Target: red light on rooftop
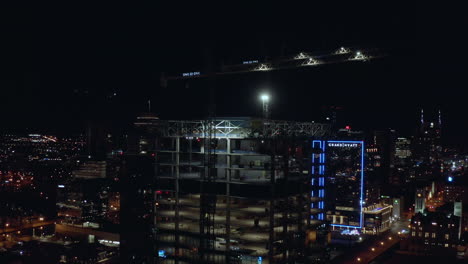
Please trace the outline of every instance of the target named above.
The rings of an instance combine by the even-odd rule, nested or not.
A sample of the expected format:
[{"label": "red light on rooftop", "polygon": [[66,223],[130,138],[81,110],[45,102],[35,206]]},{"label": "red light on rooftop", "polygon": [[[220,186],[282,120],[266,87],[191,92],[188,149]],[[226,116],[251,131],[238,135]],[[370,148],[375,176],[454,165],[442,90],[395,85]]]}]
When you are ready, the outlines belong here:
[{"label": "red light on rooftop", "polygon": [[348,125],[344,127],[346,128],[344,129],[350,130],[352,128]]},{"label": "red light on rooftop", "polygon": [[157,194],[162,194],[162,191],[158,191],[160,190],[156,191]]}]

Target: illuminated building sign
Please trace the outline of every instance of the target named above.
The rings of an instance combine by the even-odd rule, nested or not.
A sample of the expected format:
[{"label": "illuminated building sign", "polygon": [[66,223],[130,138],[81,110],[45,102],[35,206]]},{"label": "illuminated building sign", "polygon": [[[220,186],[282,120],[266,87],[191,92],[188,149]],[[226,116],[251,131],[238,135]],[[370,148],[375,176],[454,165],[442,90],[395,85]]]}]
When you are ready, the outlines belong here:
[{"label": "illuminated building sign", "polygon": [[360,145],[356,143],[329,143],[328,146],[331,147],[354,147],[352,148],[356,147],[359,147]]},{"label": "illuminated building sign", "polygon": [[258,60],[253,60],[249,61],[243,61],[243,64],[251,64],[258,63]]},{"label": "illuminated building sign", "polygon": [[182,73],[183,78],[184,77],[197,76],[201,75],[200,74],[200,72],[185,72],[187,73]]}]

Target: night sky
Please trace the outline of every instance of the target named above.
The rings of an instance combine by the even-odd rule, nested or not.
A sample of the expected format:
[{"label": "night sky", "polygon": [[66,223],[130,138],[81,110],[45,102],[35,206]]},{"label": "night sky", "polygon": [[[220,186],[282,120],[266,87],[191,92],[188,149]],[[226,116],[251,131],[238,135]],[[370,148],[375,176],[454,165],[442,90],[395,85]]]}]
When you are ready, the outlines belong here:
[{"label": "night sky", "polygon": [[372,13],[359,8],[339,12],[335,10],[307,9],[299,7],[282,8],[253,7],[249,9],[236,7],[219,7],[217,11],[201,7],[172,8],[157,6],[116,7],[108,6],[86,8],[53,6],[40,8],[2,9],[0,14],[2,26],[1,36],[0,115],[3,131],[41,131],[55,133],[75,133],[83,131],[87,120],[108,120],[116,126],[126,126],[138,113],[147,110],[146,101],[151,99],[154,112],[162,119],[189,119],[206,117],[209,97],[206,81],[196,80],[186,84],[180,81],[170,82],[167,88],[160,87],[160,72],[204,71],[211,62],[215,68],[224,63],[240,63],[245,60],[296,54],[301,51],[332,51],[342,46],[378,48],[388,56],[367,63],[357,62],[324,66],[306,70],[293,70],[264,73],[252,73],[218,78],[216,82],[216,115],[221,116],[258,116],[261,110],[258,100],[259,92],[267,90],[272,94],[272,117],[276,119],[309,120],[320,121],[323,117],[322,108],[335,105],[344,107],[340,117],[355,129],[373,129],[394,128],[403,136],[411,135],[418,124],[420,107],[424,107],[427,116],[436,118],[436,111],[440,108],[443,114],[444,141],[448,144],[468,145],[468,138],[465,133],[468,128],[466,105],[467,69],[466,20],[455,11],[443,12],[406,11],[402,13],[400,9],[376,8]]}]

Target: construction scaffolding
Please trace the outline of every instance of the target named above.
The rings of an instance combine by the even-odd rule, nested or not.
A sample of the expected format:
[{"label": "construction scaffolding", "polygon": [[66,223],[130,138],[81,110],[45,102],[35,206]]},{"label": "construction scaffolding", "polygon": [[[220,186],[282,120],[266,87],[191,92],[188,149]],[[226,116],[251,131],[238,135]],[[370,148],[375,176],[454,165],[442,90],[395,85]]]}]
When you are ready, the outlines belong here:
[{"label": "construction scaffolding", "polygon": [[267,138],[283,136],[293,136],[298,137],[302,136],[315,137],[323,137],[330,134],[330,124],[317,123],[313,122],[300,122],[276,120],[266,120],[243,118],[245,119],[217,119],[212,121],[212,126],[209,126],[205,120],[183,121],[177,121],[173,120],[165,121],[160,121],[160,129],[164,137],[194,137],[205,138],[209,136],[210,132],[217,138],[258,138],[260,137]]},{"label": "construction scaffolding", "polygon": [[304,262],[311,242],[322,243],[316,232],[325,223],[312,216],[318,212],[310,208],[311,194],[311,182],[310,164],[311,148],[310,139],[326,137],[330,132],[330,125],[310,122],[298,122],[241,118],[192,121],[159,121],[160,138],[156,156],[155,224],[156,238],[157,263],[287,263],[293,261]]}]

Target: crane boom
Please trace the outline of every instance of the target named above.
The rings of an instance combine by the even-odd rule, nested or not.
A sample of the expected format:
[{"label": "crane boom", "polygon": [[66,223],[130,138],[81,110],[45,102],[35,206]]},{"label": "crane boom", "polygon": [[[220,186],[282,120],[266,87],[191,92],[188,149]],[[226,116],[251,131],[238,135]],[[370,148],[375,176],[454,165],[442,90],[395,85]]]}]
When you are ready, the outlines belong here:
[{"label": "crane boom", "polygon": [[[298,54],[291,56],[280,57],[269,60],[263,62],[258,60],[248,60],[238,64],[222,65],[220,71],[211,74],[217,75],[238,74],[253,72],[264,72],[299,68],[303,68],[322,65],[343,63],[361,61],[367,61],[381,58],[385,56],[381,51],[374,49],[359,49],[352,50],[349,48],[342,47],[334,52],[317,54],[302,52]],[[201,78],[205,78],[210,75],[207,73],[196,71],[184,72],[170,76],[162,75],[161,80],[162,87],[167,87],[167,81],[172,80],[179,80]]]}]

